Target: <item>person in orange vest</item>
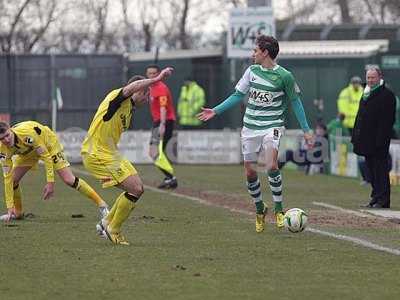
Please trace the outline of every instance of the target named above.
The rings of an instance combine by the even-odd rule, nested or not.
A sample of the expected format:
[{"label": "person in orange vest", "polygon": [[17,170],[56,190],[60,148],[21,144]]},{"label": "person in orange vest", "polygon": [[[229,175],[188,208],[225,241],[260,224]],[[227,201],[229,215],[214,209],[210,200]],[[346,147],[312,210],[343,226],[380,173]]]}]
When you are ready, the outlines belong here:
[{"label": "person in orange vest", "polygon": [[[152,134],[150,140],[149,155],[153,160],[155,165],[165,176],[164,180],[158,186],[158,188],[165,189],[175,189],[178,185],[177,179],[174,174],[174,169],[170,163],[171,160],[168,154],[167,146],[172,138],[176,121],[176,117],[172,94],[168,86],[160,79],[149,87],[150,93],[150,109],[153,122]],[[153,64],[146,67],[146,77],[150,79],[156,78],[160,74],[161,70],[158,65]],[[164,156],[163,163],[160,164],[160,158]],[[160,143],[161,141],[161,149],[159,149]],[[167,165],[163,164],[167,161]]]}]

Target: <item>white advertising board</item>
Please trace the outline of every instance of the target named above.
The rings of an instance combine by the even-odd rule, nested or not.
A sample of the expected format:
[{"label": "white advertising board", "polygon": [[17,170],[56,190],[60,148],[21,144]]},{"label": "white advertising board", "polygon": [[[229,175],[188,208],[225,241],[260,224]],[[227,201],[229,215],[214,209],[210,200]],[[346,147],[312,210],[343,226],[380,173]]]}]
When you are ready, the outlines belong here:
[{"label": "white advertising board", "polygon": [[[170,157],[172,161],[187,164],[238,164],[242,162],[240,135],[240,131],[208,130],[199,130],[197,131],[177,131],[177,139],[171,140],[171,147],[167,146],[167,151],[171,150],[171,153],[177,153],[177,157]],[[358,172],[357,156],[352,151],[352,146],[348,137],[330,137],[330,173],[341,176],[358,177]],[[119,145],[119,150],[122,155],[134,163],[141,164],[148,164],[153,163],[148,154],[149,144],[151,132],[147,130],[127,131],[122,136]],[[81,163],[82,160],[80,152],[82,143],[86,135],[86,131],[74,128],[61,132],[57,132],[60,142],[64,147],[64,151],[70,163]],[[390,152],[392,160],[392,169],[390,173],[391,184],[400,184],[400,140],[392,140],[390,147]],[[297,131],[292,131],[288,130],[282,144],[282,151],[287,148],[295,148],[297,139],[300,133]]]},{"label": "white advertising board", "polygon": [[227,44],[227,54],[229,58],[249,58],[251,55],[255,40],[258,35],[262,34],[275,36],[275,22],[272,7],[248,7],[246,8],[235,8],[230,11]]},{"label": "white advertising board", "polygon": [[[151,163],[152,161],[148,155],[149,143],[151,132],[149,131],[130,131],[123,133],[119,146],[120,153],[129,160],[135,163]],[[86,136],[87,132],[83,130],[67,130],[65,131],[57,132],[57,134],[61,143],[64,147],[64,151],[70,163],[81,163],[82,160],[80,152],[82,143]]]},{"label": "white advertising board", "polygon": [[150,131],[126,131],[122,136],[120,142],[118,146],[121,154],[130,161],[134,163],[153,163],[149,155],[149,144],[151,133]]},{"label": "white advertising board", "polygon": [[334,136],[330,136],[329,140],[330,144],[330,173],[335,175],[353,177],[358,177],[358,162],[357,155],[352,152],[352,145],[350,141],[350,137]]},{"label": "white advertising board", "polygon": [[[200,164],[235,164],[241,162],[240,145],[240,133],[236,131],[212,131],[207,130],[203,131],[178,131],[177,148],[178,156],[177,160],[179,163]],[[118,146],[121,154],[126,158],[134,163],[142,164],[143,163],[153,163],[148,154],[151,131],[129,131],[124,133]],[[71,163],[80,163],[82,160],[80,153],[82,143],[86,135],[86,131],[65,131],[57,133],[61,143],[63,144],[65,153]],[[176,159],[170,155],[171,160],[175,161]],[[175,141],[171,140],[171,143]]]},{"label": "white advertising board", "polygon": [[241,152],[240,133],[237,131],[217,131],[206,130],[202,131],[178,131],[178,141],[177,145],[178,149],[178,163],[195,164],[236,164],[241,162]]},{"label": "white advertising board", "polygon": [[400,140],[392,140],[390,146],[389,152],[391,156],[392,162],[392,164],[390,174],[390,178],[391,184],[395,185],[399,185],[400,183]]},{"label": "white advertising board", "polygon": [[82,158],[80,153],[82,144],[86,136],[87,132],[82,129],[67,129],[69,130],[61,131],[57,132],[57,135],[61,144],[62,144],[64,148],[64,152],[67,158],[70,163],[82,163]]}]

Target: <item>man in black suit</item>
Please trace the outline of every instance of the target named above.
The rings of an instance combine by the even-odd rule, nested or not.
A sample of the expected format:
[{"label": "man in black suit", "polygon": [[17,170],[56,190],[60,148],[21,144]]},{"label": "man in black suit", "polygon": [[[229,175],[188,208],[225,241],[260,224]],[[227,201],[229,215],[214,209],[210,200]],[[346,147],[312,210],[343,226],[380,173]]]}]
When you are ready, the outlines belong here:
[{"label": "man in black suit", "polygon": [[395,119],[396,100],[393,92],[385,86],[381,70],[377,68],[369,68],[366,72],[366,79],[367,83],[362,96],[352,135],[352,141],[355,153],[365,157],[366,163],[370,171],[372,189],[370,202],[365,206],[372,208],[390,208],[390,189],[389,172],[390,168],[388,164],[389,147],[392,130]]}]

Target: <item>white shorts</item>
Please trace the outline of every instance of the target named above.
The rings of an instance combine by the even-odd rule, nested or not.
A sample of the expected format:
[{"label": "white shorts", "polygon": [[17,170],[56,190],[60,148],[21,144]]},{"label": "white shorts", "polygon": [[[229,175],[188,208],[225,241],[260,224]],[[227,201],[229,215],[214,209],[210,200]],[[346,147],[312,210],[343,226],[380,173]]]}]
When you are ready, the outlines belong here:
[{"label": "white shorts", "polygon": [[260,135],[252,135],[251,133],[249,136],[245,130],[242,130],[241,140],[242,148],[242,153],[245,161],[253,162],[257,162],[260,152],[270,147],[274,149],[279,150],[280,139],[284,133],[285,129],[284,127],[278,127],[276,128],[270,128],[265,131]]}]

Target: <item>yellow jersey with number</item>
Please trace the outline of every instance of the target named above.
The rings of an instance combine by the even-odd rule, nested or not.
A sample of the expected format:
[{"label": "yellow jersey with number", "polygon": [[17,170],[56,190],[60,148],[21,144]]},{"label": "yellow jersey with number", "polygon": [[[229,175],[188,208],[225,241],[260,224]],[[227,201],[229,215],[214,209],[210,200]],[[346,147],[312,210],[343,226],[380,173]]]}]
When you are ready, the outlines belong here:
[{"label": "yellow jersey with number", "polygon": [[110,92],[101,103],[92,121],[86,137],[83,143],[81,151],[82,155],[90,154],[94,154],[100,157],[103,156],[112,156],[118,150],[118,146],[122,133],[128,129],[131,121],[133,105],[129,98],[124,98],[122,92],[122,88],[118,88]]}]

